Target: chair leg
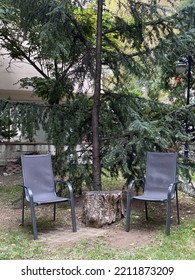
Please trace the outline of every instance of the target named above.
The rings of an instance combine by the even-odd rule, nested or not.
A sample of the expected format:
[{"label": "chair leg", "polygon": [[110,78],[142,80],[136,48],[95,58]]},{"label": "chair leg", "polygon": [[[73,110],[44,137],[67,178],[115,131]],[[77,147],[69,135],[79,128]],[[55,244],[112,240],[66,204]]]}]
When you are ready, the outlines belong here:
[{"label": "chair leg", "polygon": [[147,201],[145,201],[145,208],[146,220],[148,220],[148,212]]},{"label": "chair leg", "polygon": [[71,210],[72,226],[73,233],[74,232],[78,231],[77,230],[76,220],[75,207],[74,201],[73,190],[71,185],[70,182],[66,181],[68,182],[66,182],[69,189],[69,198]]},{"label": "chair leg", "polygon": [[171,209],[171,197],[172,196],[168,195],[167,204],[166,219],[166,234],[169,235],[170,235],[170,223]]},{"label": "chair leg", "polygon": [[76,232],[77,231],[76,218],[75,210],[74,203],[75,202],[71,201],[71,212],[72,222],[72,226],[73,232]]},{"label": "chair leg", "polygon": [[31,215],[31,220],[33,228],[33,232],[34,240],[38,239],[37,226],[36,222],[35,209],[33,201],[30,199],[30,203]]},{"label": "chair leg", "polygon": [[131,199],[129,194],[127,192],[127,201],[126,216],[126,232],[129,232],[130,228],[130,217],[131,203]]},{"label": "chair leg", "polygon": [[54,203],[53,216],[53,221],[57,220],[56,219],[56,203]]},{"label": "chair leg", "polygon": [[76,218],[75,210],[74,199],[72,192],[70,194],[70,202],[71,212],[72,224],[72,228],[73,232],[76,232],[77,231]]},{"label": "chair leg", "polygon": [[23,187],[22,198],[22,225],[24,225],[24,203],[25,195],[25,191]]},{"label": "chair leg", "polygon": [[176,202],[177,212],[178,226],[180,224],[180,220],[179,209],[178,194],[177,187],[175,193],[176,191]]}]

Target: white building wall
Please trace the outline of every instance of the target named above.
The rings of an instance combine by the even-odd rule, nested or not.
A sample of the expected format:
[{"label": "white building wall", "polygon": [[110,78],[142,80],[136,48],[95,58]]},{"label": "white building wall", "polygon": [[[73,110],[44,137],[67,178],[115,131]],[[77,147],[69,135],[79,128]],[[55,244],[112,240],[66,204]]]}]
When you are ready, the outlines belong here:
[{"label": "white building wall", "polygon": [[22,61],[16,60],[11,60],[9,56],[7,55],[5,50],[1,50],[0,53],[0,99],[8,99],[24,101],[41,101],[41,99],[37,97],[33,94],[32,88],[26,89],[21,88],[19,82],[20,79],[23,78],[36,76],[40,76],[40,74],[26,61],[20,62]]}]

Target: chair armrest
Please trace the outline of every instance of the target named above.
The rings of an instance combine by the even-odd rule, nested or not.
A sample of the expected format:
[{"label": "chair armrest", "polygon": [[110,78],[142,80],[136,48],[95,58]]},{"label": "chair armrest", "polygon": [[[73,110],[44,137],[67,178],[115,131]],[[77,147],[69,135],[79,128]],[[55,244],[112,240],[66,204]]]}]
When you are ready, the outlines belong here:
[{"label": "chair armrest", "polygon": [[[129,183],[127,187],[128,189],[128,195],[130,195],[131,191],[134,186],[136,187],[136,183],[138,182],[142,182],[143,186],[144,189],[144,181],[146,180],[142,179],[136,179],[134,180],[133,180]],[[138,193],[138,189],[136,189],[137,195]]]},{"label": "chair armrest", "polygon": [[174,183],[176,188],[177,188],[178,184],[183,184],[183,182],[181,181],[177,181]]},{"label": "chair armrest", "polygon": [[184,183],[181,181],[177,181],[171,184],[170,185],[168,189],[167,197],[169,197],[173,198],[175,193],[176,190],[177,192],[178,184]]},{"label": "chair armrest", "polygon": [[59,184],[57,183],[61,184],[65,185],[64,186],[68,188],[70,197],[71,199],[73,195],[73,189],[71,183],[69,181],[61,180],[55,180],[55,184]]},{"label": "chair armrest", "polygon": [[26,194],[26,198],[28,201],[27,197],[29,197],[29,201],[33,203],[34,202],[33,197],[33,193],[31,189],[26,187],[27,186],[23,185],[19,184],[18,186],[22,187],[24,192],[24,196],[25,194],[25,190],[26,192],[27,196]]}]

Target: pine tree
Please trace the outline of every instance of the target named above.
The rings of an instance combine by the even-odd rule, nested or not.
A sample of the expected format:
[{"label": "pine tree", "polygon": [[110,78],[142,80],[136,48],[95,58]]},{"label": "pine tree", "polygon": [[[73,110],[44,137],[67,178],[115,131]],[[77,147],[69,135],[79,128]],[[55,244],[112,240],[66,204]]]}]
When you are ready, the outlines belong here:
[{"label": "pine tree", "polygon": [[[168,89],[170,78],[174,75],[173,63],[180,54],[191,49],[194,45],[193,23],[187,30],[188,23],[194,18],[183,17],[183,12],[193,14],[194,9],[193,1],[189,1],[188,6],[176,13],[171,6],[164,6],[159,4],[172,1],[155,1],[119,0],[115,10],[109,6],[109,1],[105,1],[103,6],[101,59],[104,77],[100,95],[98,133],[100,148],[97,154],[99,162],[112,173],[121,171],[128,178],[142,172],[142,161],[146,150],[151,149],[167,150],[186,140],[186,134],[182,124],[186,112],[185,108],[172,107],[138,98],[134,96],[128,86],[123,85],[137,77],[140,81],[147,81],[159,73],[160,88]],[[23,79],[21,83],[23,87],[33,86],[35,93],[43,98],[47,105],[9,103],[2,103],[2,107],[13,108],[14,122],[30,139],[41,123],[48,134],[48,140],[54,143],[58,151],[57,170],[62,175],[67,174],[77,174],[79,183],[85,179],[92,188],[101,189],[101,185],[91,185],[91,170],[92,116],[93,100],[83,95],[82,86],[87,77],[94,86],[95,72],[95,49],[97,10],[97,1],[92,1],[86,5],[85,1],[38,0],[34,1],[30,0],[20,1],[1,1],[1,27],[0,32],[1,46],[8,50],[12,59],[18,59],[28,61],[40,74],[36,77]],[[77,144],[81,144],[83,140],[87,140],[89,148],[79,152],[83,155],[85,164],[78,166],[78,154],[76,150]],[[73,90],[77,83],[79,90]],[[60,104],[62,100],[66,100],[64,104]],[[63,146],[69,147],[64,151]],[[193,113],[189,116],[193,120]]]}]

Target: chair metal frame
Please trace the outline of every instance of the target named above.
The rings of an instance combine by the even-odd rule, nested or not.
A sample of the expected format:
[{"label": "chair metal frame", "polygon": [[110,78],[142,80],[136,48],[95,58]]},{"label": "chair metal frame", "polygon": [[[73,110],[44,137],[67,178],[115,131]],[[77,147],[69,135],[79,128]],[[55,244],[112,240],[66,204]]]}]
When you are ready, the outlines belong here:
[{"label": "chair metal frame", "polygon": [[[145,202],[145,208],[146,220],[148,220],[148,211],[147,202],[151,201],[154,202],[166,203],[166,235],[170,235],[171,213],[171,202],[174,198],[175,197],[176,198],[176,202],[177,216],[178,224],[180,224],[179,208],[178,195],[178,184],[182,183],[180,182],[182,181],[176,181],[176,174],[177,158],[177,154],[175,153],[170,153],[152,152],[148,152],[147,154],[146,171],[146,180],[141,180],[142,182],[144,187],[144,191],[142,195],[138,195],[134,196],[131,195],[132,191],[132,189],[135,185],[137,181],[141,181],[139,180],[133,180],[129,183],[128,187],[127,196],[126,222],[125,228],[127,232],[130,230],[131,205],[131,200],[135,199],[136,200],[140,200]],[[157,192],[150,193],[145,194],[146,189],[149,190],[150,188],[149,183],[146,187],[148,172],[148,165],[150,161],[150,159],[154,154],[159,161],[162,157],[166,157],[167,163],[170,159],[174,163],[172,167],[173,168],[174,180],[169,182],[169,184],[165,186],[166,193],[164,193],[160,198],[158,191],[158,186],[156,186],[156,188]]]},{"label": "chair metal frame", "polygon": [[[31,185],[31,189],[28,185],[25,184],[25,180],[27,171],[26,160],[32,160],[30,159],[36,160],[37,164],[39,163],[39,159],[41,158],[46,160],[50,170],[47,171],[52,173],[51,174],[51,178],[53,178],[53,171],[52,165],[51,154],[44,154],[40,155],[22,155],[21,157],[22,169],[24,184],[22,185],[23,189],[22,198],[22,225],[24,225],[24,218],[25,200],[30,204],[31,218],[31,220],[33,228],[33,232],[34,240],[38,239],[37,225],[35,211],[35,206],[37,206],[47,204],[52,204],[54,205],[53,214],[53,219],[55,222],[56,216],[56,204],[58,203],[69,202],[70,204],[71,211],[72,227],[73,232],[77,231],[76,219],[74,199],[73,193],[73,189],[71,184],[69,181],[61,180],[56,180],[56,181],[53,179],[53,186],[51,186],[51,190],[52,194],[51,199],[47,200],[48,199],[43,196],[47,197],[47,191],[46,191],[42,193],[43,197],[41,200],[36,198],[36,193],[32,186]],[[56,194],[56,187],[58,183],[62,184],[65,188],[68,188],[68,197],[61,197]]]}]

